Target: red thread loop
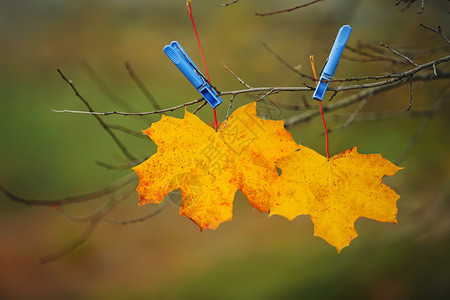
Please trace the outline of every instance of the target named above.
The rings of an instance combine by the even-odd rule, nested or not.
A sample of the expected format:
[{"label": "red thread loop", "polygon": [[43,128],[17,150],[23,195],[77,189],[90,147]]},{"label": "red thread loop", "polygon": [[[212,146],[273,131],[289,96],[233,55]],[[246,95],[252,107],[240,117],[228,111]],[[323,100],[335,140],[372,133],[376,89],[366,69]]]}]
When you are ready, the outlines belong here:
[{"label": "red thread loop", "polygon": [[[191,0],[187,0],[187,6],[191,21],[194,29],[198,44],[201,56],[205,70],[208,82],[211,83],[209,74],[207,68],[203,53],[200,41],[198,34],[193,17],[192,13],[191,4]],[[215,107],[213,110],[214,112],[215,129],[217,132],[218,126],[218,122],[217,117],[216,110]]]}]

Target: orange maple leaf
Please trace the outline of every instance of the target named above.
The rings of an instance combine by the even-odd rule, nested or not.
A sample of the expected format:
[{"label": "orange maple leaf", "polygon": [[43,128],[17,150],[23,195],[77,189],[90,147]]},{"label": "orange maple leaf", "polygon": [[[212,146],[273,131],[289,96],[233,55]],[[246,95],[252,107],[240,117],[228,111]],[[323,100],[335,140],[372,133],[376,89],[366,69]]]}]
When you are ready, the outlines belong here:
[{"label": "orange maple leaf", "polygon": [[183,202],[179,214],[189,217],[202,229],[208,228],[215,229],[223,222],[232,219],[232,205],[235,193],[239,189],[245,194],[252,206],[263,212],[269,212],[269,191],[278,177],[275,164],[276,160],[296,150],[298,146],[292,139],[292,135],[283,128],[283,121],[272,121],[260,119],[256,115],[256,103],[254,102],[239,108],[216,131],[204,123],[195,115],[186,111],[184,120],[165,116],[144,132],[158,145],[157,153],[141,164],[132,168],[138,174],[140,181],[138,188],[141,206],[147,203],[160,203],[165,196],[173,190],[181,188]]},{"label": "orange maple leaf", "polygon": [[391,176],[401,169],[378,154],[359,154],[356,147],[347,150],[329,159],[306,147],[300,145],[300,150],[280,159],[276,164],[282,171],[277,187],[278,191],[273,195],[270,207],[270,215],[278,214],[291,220],[300,215],[305,215],[309,214],[314,224],[314,235],[323,238],[340,252],[344,247],[348,246],[351,240],[358,236],[353,225],[358,218],[364,217],[383,222],[397,223],[396,217],[397,213],[396,202],[400,196],[381,181],[384,176]]}]

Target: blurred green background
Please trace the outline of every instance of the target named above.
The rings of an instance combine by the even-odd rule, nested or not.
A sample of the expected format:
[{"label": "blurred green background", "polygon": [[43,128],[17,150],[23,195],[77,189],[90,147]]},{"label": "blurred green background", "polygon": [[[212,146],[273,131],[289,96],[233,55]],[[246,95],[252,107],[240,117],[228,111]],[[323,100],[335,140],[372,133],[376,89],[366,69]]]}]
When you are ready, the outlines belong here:
[{"label": "blurred green background", "polygon": [[[442,299],[450,297],[449,182],[449,109],[445,108],[431,120],[416,146],[400,165],[406,168],[385,181],[399,193],[399,226],[361,219],[356,224],[359,237],[340,253],[321,239],[313,237],[313,226],[308,216],[299,217],[290,222],[280,217],[268,217],[252,209],[243,195],[236,195],[233,221],[221,225],[217,231],[200,232],[195,224],[178,214],[178,207],[170,202],[159,216],[144,222],[126,226],[103,222],[85,243],[67,256],[46,265],[39,264],[39,258],[55,251],[79,235],[85,226],[71,223],[51,208],[28,207],[15,203],[0,194],[0,299],[386,299]],[[87,115],[57,114],[52,109],[86,109],[55,70],[60,68],[97,111],[124,110],[105,95],[83,66],[89,65],[114,92],[139,111],[154,110],[128,75],[123,63],[129,61],[163,109],[193,100],[199,96],[162,52],[163,46],[177,39],[200,67],[200,57],[184,0],[153,1],[149,0],[43,1],[0,1],[0,120],[1,128],[0,183],[19,196],[36,199],[53,199],[95,191],[128,174],[132,170],[108,170],[97,165],[96,161],[122,165],[126,160],[95,119]],[[217,7],[222,1],[192,0],[192,6],[212,81],[222,92],[244,87],[219,63],[224,63],[252,86],[300,86],[309,82],[290,71],[260,44],[266,43],[289,63],[310,75],[309,55],[314,54],[318,69],[323,65],[339,27],[348,23],[354,28],[348,44],[354,47],[361,43],[378,47],[380,41],[417,58],[420,64],[449,54],[449,49],[439,35],[417,26],[421,23],[436,28],[439,24],[449,37],[449,1],[425,1],[425,11],[419,15],[420,0],[404,11],[405,5],[395,6],[395,0],[371,1],[367,0],[323,1],[308,7],[279,15],[260,17],[253,14],[291,7],[305,2],[289,0],[269,1],[243,0],[227,7]],[[400,118],[391,120],[358,123],[330,135],[332,155],[358,144],[360,153],[380,153],[393,162],[403,153],[423,122],[423,118]],[[338,77],[360,76],[404,71],[412,67],[384,62],[365,63],[344,59],[338,67]],[[428,108],[449,95],[448,80],[413,84],[413,111]],[[408,84],[370,99],[363,112],[402,110],[408,106]],[[318,118],[289,129],[297,141],[325,155],[322,121]],[[138,195],[134,193],[111,214],[116,219],[135,218],[151,212],[154,206],[137,207]],[[143,158],[157,151],[150,140],[132,137],[118,132],[130,151]],[[110,116],[104,120],[138,131],[161,118],[156,115],[149,118]],[[303,103],[303,96],[312,105],[311,93],[279,93],[271,99],[288,104]],[[85,215],[101,205],[102,200],[69,207],[74,214]],[[354,106],[327,116],[329,128],[343,123],[336,115],[353,112]],[[198,114],[206,122],[212,122],[211,108],[205,107]],[[219,119],[224,120],[229,99],[224,96],[224,104],[218,110]],[[248,103],[252,97],[238,96],[233,107]],[[299,112],[283,111],[273,117],[283,119]],[[342,93],[332,100],[337,101],[351,93]],[[449,70],[447,63],[437,66],[442,70]],[[168,115],[182,117],[183,110]]]}]

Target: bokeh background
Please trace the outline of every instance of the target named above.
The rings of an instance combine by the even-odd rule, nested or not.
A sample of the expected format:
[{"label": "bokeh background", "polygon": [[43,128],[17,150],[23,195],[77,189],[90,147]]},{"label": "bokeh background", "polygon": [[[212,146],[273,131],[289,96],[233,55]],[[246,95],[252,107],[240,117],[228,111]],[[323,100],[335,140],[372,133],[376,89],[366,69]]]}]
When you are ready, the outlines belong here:
[{"label": "bokeh background", "polygon": [[[233,221],[222,224],[217,231],[200,232],[195,224],[178,214],[178,206],[169,202],[161,214],[145,222],[125,226],[103,222],[83,245],[57,261],[43,265],[38,262],[41,257],[54,252],[77,237],[86,225],[70,223],[55,209],[20,205],[0,194],[0,299],[368,299],[442,299],[450,297],[449,182],[449,109],[445,108],[432,118],[417,144],[401,163],[405,169],[385,181],[399,193],[399,226],[360,218],[355,225],[360,236],[339,254],[324,241],[313,236],[313,227],[309,217],[301,216],[290,222],[280,217],[268,218],[250,207],[246,199],[238,193],[235,200]],[[0,1],[0,136],[0,184],[19,196],[34,199],[55,199],[95,191],[128,174],[131,170],[108,170],[95,163],[122,164],[126,161],[120,151],[92,116],[54,113],[52,109],[86,109],[56,71],[59,67],[97,111],[124,110],[108,98],[87,70],[92,69],[114,93],[139,111],[151,111],[152,107],[130,78],[123,64],[128,60],[163,109],[198,98],[197,94],[162,52],[163,46],[177,39],[200,67],[200,57],[184,0],[86,0]],[[425,1],[425,11],[419,15],[420,0],[405,10],[405,3],[395,7],[395,0],[372,1],[366,0],[322,1],[312,6],[279,15],[260,17],[253,14],[291,7],[305,2],[289,0],[268,1],[244,0],[226,7],[216,6],[227,1],[193,0],[192,6],[212,81],[222,92],[244,87],[219,63],[224,63],[252,86],[300,86],[309,82],[290,71],[262,46],[262,41],[302,72],[310,74],[309,55],[314,54],[319,69],[323,63],[340,26],[348,23],[354,28],[348,44],[355,46],[362,43],[378,47],[380,41],[417,58],[419,64],[447,55],[450,49],[438,35],[419,27],[420,23],[433,27],[441,26],[444,34],[449,35],[449,2],[444,0]],[[331,135],[331,153],[335,154],[358,144],[360,153],[381,153],[392,162],[403,154],[423,122],[423,118],[402,118],[355,124]],[[346,59],[339,64],[338,77],[372,75],[404,71],[412,67],[383,61],[364,63]],[[413,111],[428,108],[449,95],[448,80],[413,84]],[[408,84],[372,98],[362,111],[402,111],[407,107],[409,98]],[[325,154],[322,122],[317,118],[290,129],[296,141]],[[134,193],[114,210],[110,217],[123,220],[142,216],[154,210],[154,206],[137,207],[138,195]],[[157,150],[151,141],[119,133],[128,149],[140,157],[149,156]],[[108,116],[106,122],[125,126],[137,132],[161,118],[157,115],[147,118]],[[288,104],[303,103],[303,97],[312,104],[311,93],[280,93],[271,99]],[[106,200],[97,201],[71,206],[67,210],[76,215],[88,215]],[[330,127],[342,124],[342,114],[351,114],[355,106],[326,116]],[[198,114],[206,122],[212,122],[212,111],[206,106]],[[281,110],[272,118],[282,119],[301,112]],[[218,109],[219,119],[224,120],[229,99],[224,96],[225,104]],[[238,96],[234,108],[249,102],[252,97]],[[183,110],[168,115],[182,117]],[[334,101],[351,94],[342,93]],[[448,71],[447,63],[438,68]]]}]

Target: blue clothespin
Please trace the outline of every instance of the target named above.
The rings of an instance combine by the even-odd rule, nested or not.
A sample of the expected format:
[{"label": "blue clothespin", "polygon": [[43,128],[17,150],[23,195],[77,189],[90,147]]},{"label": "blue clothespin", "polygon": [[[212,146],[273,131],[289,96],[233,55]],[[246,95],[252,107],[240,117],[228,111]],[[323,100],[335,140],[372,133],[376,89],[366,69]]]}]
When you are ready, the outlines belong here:
[{"label": "blue clothespin", "polygon": [[173,41],[170,45],[166,45],[164,48],[164,52],[186,77],[212,107],[215,108],[223,102],[214,87],[212,87],[193,62],[181,46],[177,41]]},{"label": "blue clothespin", "polygon": [[334,43],[328,58],[326,62],[320,75],[320,79],[313,95],[313,99],[317,100],[322,101],[323,98],[329,84],[329,80],[330,80],[334,77],[336,69],[345,46],[347,42],[350,35],[352,28],[348,25],[343,25],[340,29]]}]

